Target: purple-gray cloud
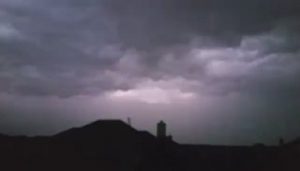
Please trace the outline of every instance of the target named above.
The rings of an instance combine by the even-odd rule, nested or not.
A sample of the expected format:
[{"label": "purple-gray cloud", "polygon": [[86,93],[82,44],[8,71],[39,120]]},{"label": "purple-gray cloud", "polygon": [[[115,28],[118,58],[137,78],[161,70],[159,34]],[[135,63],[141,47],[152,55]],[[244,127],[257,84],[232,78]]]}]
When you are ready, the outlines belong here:
[{"label": "purple-gray cloud", "polygon": [[300,129],[297,125],[300,119],[299,112],[300,82],[298,78],[300,74],[300,31],[300,3],[295,0],[230,0],[225,3],[221,0],[204,1],[188,0],[167,0],[163,1],[153,0],[88,0],[84,1],[74,0],[1,0],[0,6],[0,131],[16,134],[34,134],[53,133],[70,126],[81,124],[100,118],[120,118],[133,117],[138,128],[152,130],[156,121],[163,119],[168,122],[176,140],[183,142],[239,144],[254,143],[256,140],[273,144],[280,135],[289,139],[297,136]]}]

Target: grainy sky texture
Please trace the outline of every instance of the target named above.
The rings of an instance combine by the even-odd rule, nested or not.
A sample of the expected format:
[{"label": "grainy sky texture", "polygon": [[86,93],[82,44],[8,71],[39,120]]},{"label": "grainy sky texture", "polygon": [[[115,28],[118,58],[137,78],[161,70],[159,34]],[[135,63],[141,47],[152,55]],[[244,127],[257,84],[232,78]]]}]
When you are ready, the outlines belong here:
[{"label": "grainy sky texture", "polygon": [[52,134],[67,128],[84,124],[97,119],[110,118],[125,119],[130,116],[135,128],[154,131],[156,122],[162,119],[168,123],[169,133],[173,135],[176,141],[187,143],[238,144],[252,144],[258,142],[269,144],[276,144],[279,136],[289,140],[300,136],[300,0],[125,0],[0,0],[0,132],[10,134],[25,134],[29,135]]}]

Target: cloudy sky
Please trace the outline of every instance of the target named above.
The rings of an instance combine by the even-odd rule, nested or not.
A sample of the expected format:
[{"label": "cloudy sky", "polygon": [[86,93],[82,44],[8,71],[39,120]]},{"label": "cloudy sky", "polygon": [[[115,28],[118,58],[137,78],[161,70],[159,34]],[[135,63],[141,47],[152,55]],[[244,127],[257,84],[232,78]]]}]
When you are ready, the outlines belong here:
[{"label": "cloudy sky", "polygon": [[98,119],[109,118],[117,118],[125,120],[130,117],[135,128],[148,130],[154,132],[156,122],[163,119],[168,123],[168,132],[173,135],[176,141],[187,143],[238,144],[252,144],[258,142],[275,145],[280,137],[290,140],[300,135],[300,1],[294,0],[138,0],[0,0],[0,132],[8,134],[45,135],[53,134],[70,127],[82,125]]}]

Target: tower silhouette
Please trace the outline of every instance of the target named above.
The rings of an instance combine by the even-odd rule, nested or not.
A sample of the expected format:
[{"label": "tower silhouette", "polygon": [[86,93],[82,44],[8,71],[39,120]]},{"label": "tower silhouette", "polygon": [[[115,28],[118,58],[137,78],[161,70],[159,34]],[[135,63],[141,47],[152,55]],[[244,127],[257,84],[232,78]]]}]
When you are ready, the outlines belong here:
[{"label": "tower silhouette", "polygon": [[160,121],[157,125],[157,137],[160,138],[165,138],[166,136],[166,123],[162,121]]}]

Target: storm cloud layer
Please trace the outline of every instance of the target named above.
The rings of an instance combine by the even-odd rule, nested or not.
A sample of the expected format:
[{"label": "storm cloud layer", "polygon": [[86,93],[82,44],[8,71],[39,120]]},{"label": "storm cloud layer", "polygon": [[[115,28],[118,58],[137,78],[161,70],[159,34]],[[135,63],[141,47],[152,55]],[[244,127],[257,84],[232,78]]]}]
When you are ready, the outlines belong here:
[{"label": "storm cloud layer", "polygon": [[275,143],[280,136],[290,139],[300,136],[300,99],[300,3],[296,0],[213,0],[84,0],[1,0],[0,5],[0,132],[15,134],[50,134],[69,127],[82,124],[100,118],[121,118],[132,117],[135,127],[153,131],[154,125],[158,120],[163,119],[169,123],[170,131],[178,142],[226,144],[246,144],[258,142]]}]

